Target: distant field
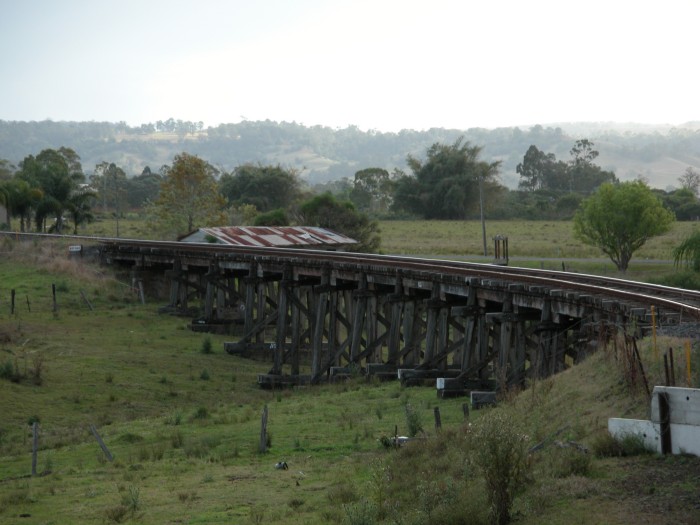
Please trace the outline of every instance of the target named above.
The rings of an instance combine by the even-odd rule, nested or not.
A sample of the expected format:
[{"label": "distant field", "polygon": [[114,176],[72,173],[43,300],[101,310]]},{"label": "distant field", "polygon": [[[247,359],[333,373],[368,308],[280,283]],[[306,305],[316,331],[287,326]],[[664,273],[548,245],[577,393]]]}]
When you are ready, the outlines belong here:
[{"label": "distant field", "polygon": [[[486,226],[488,257],[484,260],[481,227],[480,221],[380,221],[382,253],[412,255],[441,258],[457,258],[481,262],[492,260],[494,252],[494,235],[507,236],[511,265],[552,269],[562,269],[563,262],[569,270],[585,273],[613,275],[618,273],[614,265],[605,254],[594,248],[583,244],[574,238],[572,221],[487,221]],[[628,277],[643,280],[651,276],[657,277],[676,271],[672,264],[672,249],[676,246],[699,225],[693,222],[676,222],[669,233],[651,240],[635,254],[627,273]],[[154,238],[154,234],[143,219],[132,217],[119,220],[119,236],[123,238]],[[102,219],[87,226],[80,234],[102,236],[117,236],[117,225],[115,219]]]},{"label": "distant field", "polygon": [[[480,221],[381,221],[380,225],[382,242],[382,253],[414,255],[443,258],[453,257],[473,261],[491,261],[494,255],[494,236],[501,235],[508,237],[510,265],[551,269],[562,269],[563,264],[567,270],[604,275],[617,275],[617,269],[607,256],[599,250],[583,244],[574,238],[572,221],[490,221],[486,223],[486,231],[488,258],[483,258],[483,240]],[[699,224],[688,222],[676,222],[669,233],[650,240],[634,255],[627,273],[627,278],[643,280],[676,272],[672,262],[672,250]]]},{"label": "distant field", "polygon": [[[480,221],[381,221],[382,252],[400,254],[482,256],[483,252],[483,239]],[[572,221],[490,221],[486,223],[487,252],[492,258],[494,249],[493,236],[503,235],[508,237],[509,251],[511,257],[572,258],[608,258],[599,250],[583,244],[574,238]],[[691,222],[677,222],[668,234],[650,240],[636,255],[634,259],[653,259],[668,260],[672,258],[671,250],[695,228],[699,225]]]}]

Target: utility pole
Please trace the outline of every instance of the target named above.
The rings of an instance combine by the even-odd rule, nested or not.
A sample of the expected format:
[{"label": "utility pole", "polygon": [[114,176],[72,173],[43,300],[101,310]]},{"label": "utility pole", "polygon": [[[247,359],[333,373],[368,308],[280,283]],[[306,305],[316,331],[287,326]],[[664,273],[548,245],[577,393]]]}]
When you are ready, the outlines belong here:
[{"label": "utility pole", "polygon": [[485,220],[484,215],[484,210],[483,187],[483,175],[479,174],[479,190],[480,212],[480,216],[482,229],[483,249],[485,257],[488,256],[486,236]]}]

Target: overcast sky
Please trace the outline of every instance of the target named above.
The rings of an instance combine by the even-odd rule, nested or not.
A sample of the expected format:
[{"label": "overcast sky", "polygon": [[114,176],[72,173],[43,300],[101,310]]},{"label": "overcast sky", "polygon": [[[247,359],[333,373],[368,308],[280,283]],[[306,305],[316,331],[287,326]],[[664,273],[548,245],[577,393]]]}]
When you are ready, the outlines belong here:
[{"label": "overcast sky", "polygon": [[284,121],[343,128],[349,125],[382,131],[409,129],[521,126],[571,121],[610,121],[676,125],[700,118],[697,60],[700,0],[590,0],[586,2],[559,0],[423,0],[0,0],[0,120],[126,121],[131,126],[171,118],[204,122],[205,127],[246,119]]}]

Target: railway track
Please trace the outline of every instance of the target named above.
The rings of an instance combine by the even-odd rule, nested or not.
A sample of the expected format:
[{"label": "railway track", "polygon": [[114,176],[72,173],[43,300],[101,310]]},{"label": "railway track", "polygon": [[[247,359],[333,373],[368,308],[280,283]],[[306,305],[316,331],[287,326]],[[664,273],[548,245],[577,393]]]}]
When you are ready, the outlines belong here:
[{"label": "railway track", "polygon": [[445,274],[484,279],[499,280],[533,286],[541,286],[594,295],[599,297],[630,302],[646,307],[653,306],[678,313],[682,321],[700,321],[700,291],[689,290],[622,279],[559,271],[534,269],[438,259],[428,259],[405,256],[366,254],[286,248],[244,247],[222,245],[82,236],[63,236],[4,232],[5,236],[20,239],[46,238],[55,240],[60,239],[70,243],[84,243],[100,245],[116,252],[129,250],[144,253],[200,254],[221,259],[229,258],[272,259],[295,261],[301,259],[321,265],[329,263],[377,268],[383,268],[388,272],[397,272],[403,269],[434,274]]},{"label": "railway track", "polygon": [[204,253],[222,258],[232,255],[239,257],[243,255],[251,258],[302,259],[319,262],[377,267],[382,267],[395,271],[406,269],[434,274],[438,273],[505,281],[527,285],[554,288],[636,303],[641,306],[663,308],[680,314],[682,320],[700,321],[700,291],[689,290],[616,278],[549,270],[543,270],[458,261],[430,259],[391,255],[362,254],[349,252],[316,251],[303,249],[238,247],[209,244],[184,243],[165,241],[149,241],[100,238],[99,244],[143,249],[171,250],[175,252]]}]

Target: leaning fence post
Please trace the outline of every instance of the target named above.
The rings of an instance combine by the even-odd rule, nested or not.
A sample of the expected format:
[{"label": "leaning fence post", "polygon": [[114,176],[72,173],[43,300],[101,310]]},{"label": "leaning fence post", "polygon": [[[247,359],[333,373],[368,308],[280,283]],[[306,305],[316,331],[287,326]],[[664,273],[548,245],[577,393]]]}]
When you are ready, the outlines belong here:
[{"label": "leaning fence post", "polygon": [[111,453],[107,447],[97,431],[95,426],[92,423],[89,427],[91,432],[96,439],[98,443],[103,451],[107,459],[111,462],[113,461],[113,457]]},{"label": "leaning fence post", "polygon": [[92,312],[94,309],[83,290],[80,290],[80,294],[84,301]]},{"label": "leaning fence post", "polygon": [[440,408],[438,407],[434,407],[434,411],[435,425],[436,430],[440,430],[441,428],[441,421]]}]

